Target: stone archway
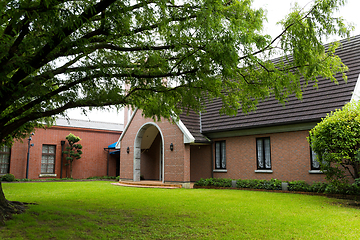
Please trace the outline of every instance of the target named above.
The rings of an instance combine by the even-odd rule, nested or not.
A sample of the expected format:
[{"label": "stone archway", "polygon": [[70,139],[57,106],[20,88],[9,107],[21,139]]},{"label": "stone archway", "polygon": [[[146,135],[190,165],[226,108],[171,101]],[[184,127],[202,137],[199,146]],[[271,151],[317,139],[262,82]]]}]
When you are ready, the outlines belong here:
[{"label": "stone archway", "polygon": [[164,138],[160,128],[158,125],[152,122],[148,122],[141,126],[136,135],[134,145],[133,175],[133,181],[140,181],[141,169],[141,154],[142,146],[144,135],[146,132],[152,128],[156,128],[161,137],[159,164],[160,168],[159,173],[159,180],[163,182],[164,182]]}]

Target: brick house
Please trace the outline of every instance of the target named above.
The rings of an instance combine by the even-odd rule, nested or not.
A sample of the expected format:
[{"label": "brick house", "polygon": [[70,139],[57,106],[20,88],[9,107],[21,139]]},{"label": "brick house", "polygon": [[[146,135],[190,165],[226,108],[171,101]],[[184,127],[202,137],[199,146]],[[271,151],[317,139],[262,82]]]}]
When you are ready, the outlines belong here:
[{"label": "brick house", "polygon": [[[58,118],[55,125],[49,128],[44,129],[40,128],[35,130],[35,135],[31,136],[30,147],[30,151],[28,151],[29,147],[29,140],[24,138],[23,142],[16,141],[11,148],[3,147],[0,153],[0,176],[9,173],[13,174],[18,179],[26,178],[27,174],[29,179],[50,178],[61,178],[70,177],[64,154],[62,154],[62,150],[65,149],[67,142],[65,138],[70,132],[82,139],[79,143],[83,146],[83,153],[81,159],[73,161],[73,178],[86,178],[96,176],[118,176],[119,168],[119,156],[118,152],[114,152],[109,145],[117,141],[123,129],[123,124],[118,124],[86,121],[82,120],[72,120],[68,121],[63,118]],[[27,166],[28,152],[29,154],[29,165]]]},{"label": "brick house", "polygon": [[210,177],[240,179],[268,179],[318,181],[324,181],[324,176],[319,169],[318,163],[313,160],[313,154],[306,139],[308,132],[330,112],[340,108],[350,100],[359,100],[360,92],[360,35],[347,40],[343,40],[342,45],[337,51],[338,55],[349,68],[347,84],[343,81],[340,74],[336,77],[340,83],[337,85],[325,79],[318,78],[318,89],[310,86],[303,90],[303,99],[299,100],[294,97],[290,97],[284,107],[274,99],[261,102],[256,111],[246,115],[240,112],[235,117],[219,116],[221,101],[214,101],[206,105],[206,111],[200,115],[193,113],[187,116],[181,114],[179,122],[171,123],[165,119],[159,122],[143,118],[140,110],[133,110],[125,109],[125,128],[117,143],[117,148],[121,148],[120,155],[120,179],[137,181],[141,179],[171,182],[188,182]]}]

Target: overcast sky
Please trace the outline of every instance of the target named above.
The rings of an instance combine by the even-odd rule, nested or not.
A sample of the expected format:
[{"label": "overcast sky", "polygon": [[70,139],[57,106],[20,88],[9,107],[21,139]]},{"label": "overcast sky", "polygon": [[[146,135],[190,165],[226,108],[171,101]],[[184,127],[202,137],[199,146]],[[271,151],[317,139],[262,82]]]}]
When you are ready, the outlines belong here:
[{"label": "overcast sky", "polygon": [[[256,8],[262,8],[267,9],[267,17],[268,21],[265,25],[264,32],[274,37],[278,35],[281,31],[280,27],[275,24],[284,18],[290,11],[291,7],[293,7],[295,2],[298,2],[300,6],[304,6],[313,1],[308,0],[300,0],[296,1],[292,0],[254,0],[253,6]],[[73,119],[79,119],[95,121],[118,123],[123,123],[123,112],[117,113],[116,110],[108,112],[100,111],[95,111],[89,112],[88,116],[83,115],[81,111],[76,109],[69,111],[69,117]],[[352,36],[360,34],[360,0],[348,0],[346,5],[340,9],[340,11],[335,15],[344,17],[347,22],[353,23],[355,26],[355,31],[350,35]],[[340,40],[334,37],[330,37],[329,41]]]},{"label": "overcast sky", "polygon": [[[312,4],[307,4],[315,1],[311,0],[276,0],[254,0],[253,5],[256,8],[262,8],[267,9],[267,17],[268,21],[265,25],[265,32],[269,34],[274,37],[281,33],[281,28],[275,24],[281,20],[289,13],[291,8],[295,5],[296,1],[301,7],[305,6],[309,6]],[[336,16],[342,16],[346,21],[355,24],[355,31],[351,34],[352,36],[360,34],[360,16],[359,18],[360,10],[360,0],[347,0],[347,4],[340,9]],[[335,38],[329,40],[340,40]]]}]

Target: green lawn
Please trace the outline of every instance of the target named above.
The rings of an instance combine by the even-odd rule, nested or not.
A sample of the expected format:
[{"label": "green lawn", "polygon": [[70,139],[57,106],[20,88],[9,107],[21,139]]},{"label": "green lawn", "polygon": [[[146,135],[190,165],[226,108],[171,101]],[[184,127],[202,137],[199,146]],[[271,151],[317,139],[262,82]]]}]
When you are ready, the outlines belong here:
[{"label": "green lawn", "polygon": [[233,190],[183,189],[156,189],[123,187],[111,185],[109,181],[89,181],[85,182],[55,182],[3,183],[4,192],[8,199],[12,200],[38,203],[38,205],[32,205],[25,214],[15,216],[13,220],[7,222],[6,227],[0,227],[0,239],[158,239],[360,239],[360,209],[346,207],[340,200],[330,199],[324,197],[292,194]]}]

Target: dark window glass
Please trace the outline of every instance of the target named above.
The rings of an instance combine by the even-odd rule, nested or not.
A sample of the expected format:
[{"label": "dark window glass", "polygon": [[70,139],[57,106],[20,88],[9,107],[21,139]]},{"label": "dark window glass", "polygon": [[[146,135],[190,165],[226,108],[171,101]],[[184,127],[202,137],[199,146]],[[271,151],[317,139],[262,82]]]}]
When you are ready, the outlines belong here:
[{"label": "dark window glass", "polygon": [[310,150],[311,167],[311,170],[320,170],[320,164],[317,160],[317,154],[311,149]]},{"label": "dark window glass", "polygon": [[270,142],[270,138],[266,137],[268,138],[258,138],[256,139],[257,155],[257,169],[271,169],[271,157]]},{"label": "dark window glass", "polygon": [[0,174],[5,174],[9,173],[10,159],[10,148],[7,146],[4,146],[0,147]]},{"label": "dark window glass", "polygon": [[215,142],[215,169],[226,169],[226,146],[225,141],[219,141]]}]

